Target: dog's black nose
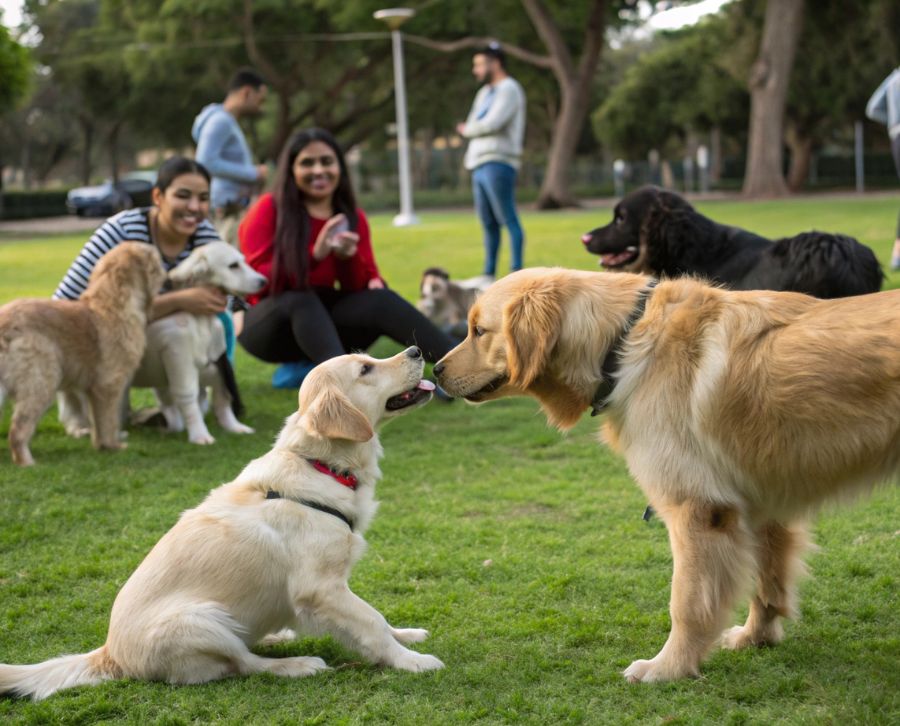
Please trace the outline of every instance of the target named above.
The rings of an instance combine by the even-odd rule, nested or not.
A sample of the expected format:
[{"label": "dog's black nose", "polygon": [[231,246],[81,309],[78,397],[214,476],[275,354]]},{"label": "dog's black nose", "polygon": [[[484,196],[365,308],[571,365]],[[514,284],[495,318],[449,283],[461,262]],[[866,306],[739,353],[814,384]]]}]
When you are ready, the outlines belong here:
[{"label": "dog's black nose", "polygon": [[421,349],[416,346],[413,346],[406,349],[405,354],[410,358],[416,360],[422,358],[422,353]]},{"label": "dog's black nose", "polygon": [[442,361],[436,364],[433,368],[433,372],[435,376],[440,376],[443,372],[445,367]]}]

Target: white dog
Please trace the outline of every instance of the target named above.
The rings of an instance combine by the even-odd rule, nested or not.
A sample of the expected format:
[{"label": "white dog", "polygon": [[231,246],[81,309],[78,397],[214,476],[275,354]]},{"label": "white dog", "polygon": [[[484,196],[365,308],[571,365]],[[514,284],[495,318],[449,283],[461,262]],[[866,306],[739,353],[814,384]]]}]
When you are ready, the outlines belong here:
[{"label": "white dog", "polygon": [[404,647],[427,638],[427,630],[393,628],[376,609],[351,592],[347,583],[352,566],[365,551],[363,535],[375,513],[374,491],[382,449],[374,429],[383,421],[409,411],[430,400],[433,383],[420,380],[424,365],[420,349],[411,348],[387,360],[361,355],[340,356],[317,366],[308,376],[299,391],[299,410],[288,418],[271,452],[251,462],[235,480],[212,491],[197,508],[187,511],[151,551],[119,592],[113,606],[106,644],[87,654],[63,656],[37,665],[0,665],[0,692],[41,699],[64,688],[122,678],[165,681],[174,684],[201,683],[229,676],[264,672],[293,677],[310,675],[327,667],[319,657],[267,658],[250,651],[255,643],[271,644],[295,637],[292,627],[313,634],[328,633],[372,662],[410,671],[441,669],[442,661]]}]

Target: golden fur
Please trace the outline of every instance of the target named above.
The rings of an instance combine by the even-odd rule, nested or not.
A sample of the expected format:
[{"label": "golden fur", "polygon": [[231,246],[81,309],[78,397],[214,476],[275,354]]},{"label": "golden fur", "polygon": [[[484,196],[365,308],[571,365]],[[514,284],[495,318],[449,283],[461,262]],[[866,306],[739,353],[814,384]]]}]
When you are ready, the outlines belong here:
[{"label": "golden fur", "polygon": [[[292,677],[311,675],[327,667],[318,657],[267,658],[248,650],[256,643],[272,644],[296,637],[291,627],[313,634],[329,633],[370,661],[409,671],[424,671],[443,667],[441,660],[404,647],[427,638],[427,630],[391,627],[380,613],[348,589],[350,570],[366,549],[363,536],[376,511],[374,492],[382,449],[374,429],[384,421],[420,406],[431,397],[420,378],[424,365],[420,350],[411,348],[385,361],[361,355],[340,356],[319,365],[305,380],[299,394],[299,409],[288,418],[271,452],[249,463],[234,481],[215,488],[199,506],[184,513],[170,531],[164,535],[121,589],[113,605],[106,644],[88,654],[64,656],[36,665],[0,665],[0,692],[42,699],[63,688],[125,677],[181,684],[201,683],[233,675],[265,672]],[[311,465],[315,458],[358,477],[357,489],[346,488]],[[337,517],[295,501],[302,498],[340,511],[355,522],[353,531]],[[405,397],[402,410],[388,402],[399,394]],[[266,499],[269,491],[281,493],[282,499]]]},{"label": "golden fur", "polygon": [[[624,673],[630,681],[663,681],[697,674],[703,657],[720,635],[726,648],[777,642],[782,636],[780,619],[793,611],[795,586],[806,541],[805,521],[823,501],[867,489],[900,473],[900,290],[837,300],[822,300],[787,292],[728,292],[690,278],[661,282],[648,301],[645,313],[628,336],[605,427],[606,440],[624,455],[634,477],[668,528],[674,561],[671,604],[672,630],[667,642],[656,658],[634,662]],[[440,384],[449,394],[478,402],[515,394],[537,397],[551,422],[564,429],[573,425],[589,407],[601,378],[601,363],[618,336],[648,278],[640,275],[532,269],[510,275],[491,287],[471,309],[469,337],[435,366]],[[755,579],[757,588],[746,624],[721,633],[744,584]]]},{"label": "golden fur", "polygon": [[78,301],[60,301],[37,299],[16,300],[0,308],[0,406],[6,394],[15,401],[9,432],[9,441],[13,462],[23,466],[33,464],[29,444],[39,420],[59,389],[83,398],[90,413],[92,443],[96,448],[117,449],[125,447],[119,440],[119,402],[127,383],[139,364],[146,342],[145,329],[152,299],[163,283],[165,275],[157,248],[143,243],[122,243],[105,255],[93,270],[87,289]]}]

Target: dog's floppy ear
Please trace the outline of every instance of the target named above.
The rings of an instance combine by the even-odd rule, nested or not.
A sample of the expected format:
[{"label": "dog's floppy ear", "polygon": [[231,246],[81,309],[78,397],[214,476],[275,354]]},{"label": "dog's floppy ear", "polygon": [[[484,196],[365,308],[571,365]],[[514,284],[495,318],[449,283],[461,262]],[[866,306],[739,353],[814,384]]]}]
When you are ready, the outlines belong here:
[{"label": "dog's floppy ear", "polygon": [[374,435],[374,429],[364,413],[354,406],[340,390],[328,386],[317,394],[301,417],[301,423],[310,435],[326,439],[339,439],[360,442],[369,441]]},{"label": "dog's floppy ear", "polygon": [[510,384],[526,388],[542,373],[558,340],[562,314],[562,303],[560,289],[549,281],[544,281],[526,290],[518,297],[506,305],[503,317],[504,333],[506,340]]},{"label": "dog's floppy ear", "polygon": [[189,257],[179,264],[168,273],[169,280],[178,284],[190,284],[204,279],[205,276],[209,274],[210,269],[208,261],[205,254],[199,253],[193,253]]}]

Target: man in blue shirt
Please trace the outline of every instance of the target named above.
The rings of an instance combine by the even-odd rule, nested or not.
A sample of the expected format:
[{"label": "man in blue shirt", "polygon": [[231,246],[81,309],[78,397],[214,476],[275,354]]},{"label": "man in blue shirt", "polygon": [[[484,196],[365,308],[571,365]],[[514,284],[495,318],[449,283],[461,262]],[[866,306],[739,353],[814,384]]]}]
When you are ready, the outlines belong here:
[{"label": "man in blue shirt", "polygon": [[242,68],[235,73],[229,83],[224,103],[208,104],[195,119],[191,133],[197,145],[196,159],[208,169],[212,177],[211,190],[212,220],[223,239],[236,246],[238,223],[250,201],[255,185],[265,181],[268,169],[263,163],[256,166],[238,121],[242,117],[259,116],[267,94],[267,87],[263,78],[254,69]]}]

